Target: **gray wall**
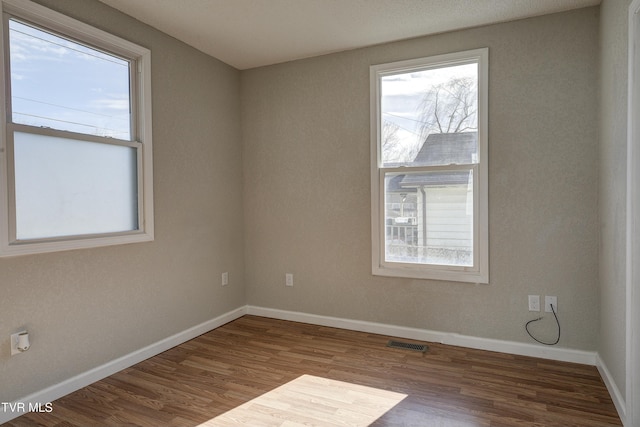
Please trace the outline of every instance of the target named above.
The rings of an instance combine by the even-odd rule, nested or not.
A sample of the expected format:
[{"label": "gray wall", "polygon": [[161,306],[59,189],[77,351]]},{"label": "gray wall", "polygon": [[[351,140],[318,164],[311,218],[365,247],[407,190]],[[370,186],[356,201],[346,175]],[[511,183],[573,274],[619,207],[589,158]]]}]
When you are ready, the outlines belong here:
[{"label": "gray wall", "polygon": [[[415,39],[245,71],[241,75],[241,102],[243,135],[246,277],[248,304],[259,306],[522,342],[532,342],[524,330],[524,322],[535,316],[527,311],[527,294],[557,295],[563,331],[560,346],[595,351],[598,343],[598,46],[599,8],[587,9]],[[371,276],[369,116],[369,65],[488,46],[490,50],[489,136],[490,285],[478,285]],[[538,329],[541,339],[554,339],[555,325],[549,315]],[[284,287],[284,274],[294,273],[295,287]]]},{"label": "gray wall", "polygon": [[[242,203],[242,168],[239,114],[239,72],[228,66],[95,1],[79,0],[41,0],[43,4],[151,49],[152,55],[155,218],[155,242],[0,259],[0,401],[10,401],[39,390],[241,306],[245,303],[244,285]],[[9,357],[9,335],[25,327],[32,335],[32,349],[18,357]],[[230,272],[230,285],[222,289],[219,278],[224,271]]]},{"label": "gray wall", "polygon": [[624,394],[626,385],[625,357],[626,335],[626,292],[625,288],[626,200],[627,122],[628,10],[631,0],[605,0],[601,6],[601,33],[600,38],[601,60],[600,68],[601,72],[600,154],[599,167],[600,262],[600,338],[598,349],[600,356],[611,373],[619,390]]}]

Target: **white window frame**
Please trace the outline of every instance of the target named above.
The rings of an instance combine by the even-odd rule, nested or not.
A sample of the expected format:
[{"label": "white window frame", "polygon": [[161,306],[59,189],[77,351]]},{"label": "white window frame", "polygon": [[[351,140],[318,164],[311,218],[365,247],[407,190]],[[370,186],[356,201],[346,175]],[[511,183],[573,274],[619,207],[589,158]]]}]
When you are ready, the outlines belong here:
[{"label": "white window frame", "polygon": [[[489,283],[488,204],[488,47],[473,50],[370,66],[371,131],[371,201],[372,223],[372,275],[478,283]],[[381,81],[382,77],[398,74],[464,64],[478,62],[478,163],[473,165],[474,180],[473,253],[473,266],[466,267],[430,264],[401,263],[385,261],[385,240],[384,179],[385,173],[419,171],[425,169],[416,167],[384,168],[382,161],[381,138]],[[447,170],[457,169],[457,165],[443,167]],[[432,167],[428,170],[434,170],[439,167]]]},{"label": "white window frame", "polygon": [[[2,15],[0,22],[0,44],[2,51],[0,58],[1,81],[0,86],[0,99],[7,100],[0,105],[0,257],[40,253],[150,241],[154,240],[153,199],[151,87],[151,52],[145,48],[29,1],[21,0],[0,0]],[[10,83],[8,49],[8,16],[14,17],[81,43],[116,55],[131,61],[130,92],[132,115],[132,141],[125,141],[82,135],[83,140],[136,148],[137,153],[138,229],[126,232],[84,235],[55,238],[32,239],[20,241],[16,238],[15,203],[13,165],[13,133],[29,127],[12,123],[7,115],[10,107],[9,87]],[[44,128],[40,129],[32,128],[28,132],[75,139],[71,133]]]}]

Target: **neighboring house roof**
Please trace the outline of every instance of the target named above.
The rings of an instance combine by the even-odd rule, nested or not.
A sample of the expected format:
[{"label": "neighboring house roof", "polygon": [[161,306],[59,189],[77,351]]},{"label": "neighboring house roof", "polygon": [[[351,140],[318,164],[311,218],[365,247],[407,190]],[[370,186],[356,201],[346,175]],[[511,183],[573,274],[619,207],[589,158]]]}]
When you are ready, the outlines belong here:
[{"label": "neighboring house roof", "polygon": [[472,163],[474,155],[477,153],[477,132],[467,132],[463,133],[453,133],[429,134],[415,158],[411,166],[421,165],[426,166],[456,164],[467,164]]},{"label": "neighboring house roof", "polygon": [[[477,154],[477,132],[430,134],[426,139],[411,165],[412,166],[425,166],[473,163]],[[465,184],[469,182],[469,172],[461,171],[454,171],[450,172],[433,172],[407,175],[395,177],[396,181],[394,186],[389,185],[388,191],[398,191],[425,185],[438,186],[460,184]]]},{"label": "neighboring house roof", "polygon": [[407,176],[403,174],[401,175],[392,176],[389,181],[386,185],[386,192],[409,193],[417,192],[416,188],[408,188],[403,186],[403,183],[406,177]]}]

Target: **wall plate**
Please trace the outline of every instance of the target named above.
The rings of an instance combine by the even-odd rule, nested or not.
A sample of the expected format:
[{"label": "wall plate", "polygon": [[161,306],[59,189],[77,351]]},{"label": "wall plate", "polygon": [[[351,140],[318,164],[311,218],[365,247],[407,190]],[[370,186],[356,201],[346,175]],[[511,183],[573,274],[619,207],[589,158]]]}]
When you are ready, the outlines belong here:
[{"label": "wall plate", "polygon": [[11,335],[10,337],[11,349],[11,356],[22,353],[22,351],[18,350],[17,345],[18,347],[18,336],[22,333],[28,332],[23,330]]}]

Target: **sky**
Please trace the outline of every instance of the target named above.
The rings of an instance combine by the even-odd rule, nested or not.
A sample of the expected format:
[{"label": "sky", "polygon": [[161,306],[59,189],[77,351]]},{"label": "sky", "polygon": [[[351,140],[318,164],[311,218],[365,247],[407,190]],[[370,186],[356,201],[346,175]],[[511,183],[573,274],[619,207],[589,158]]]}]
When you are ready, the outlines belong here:
[{"label": "sky", "polygon": [[14,122],[129,140],[130,136],[129,107],[129,62],[12,20],[9,25],[10,33],[11,90]]}]

